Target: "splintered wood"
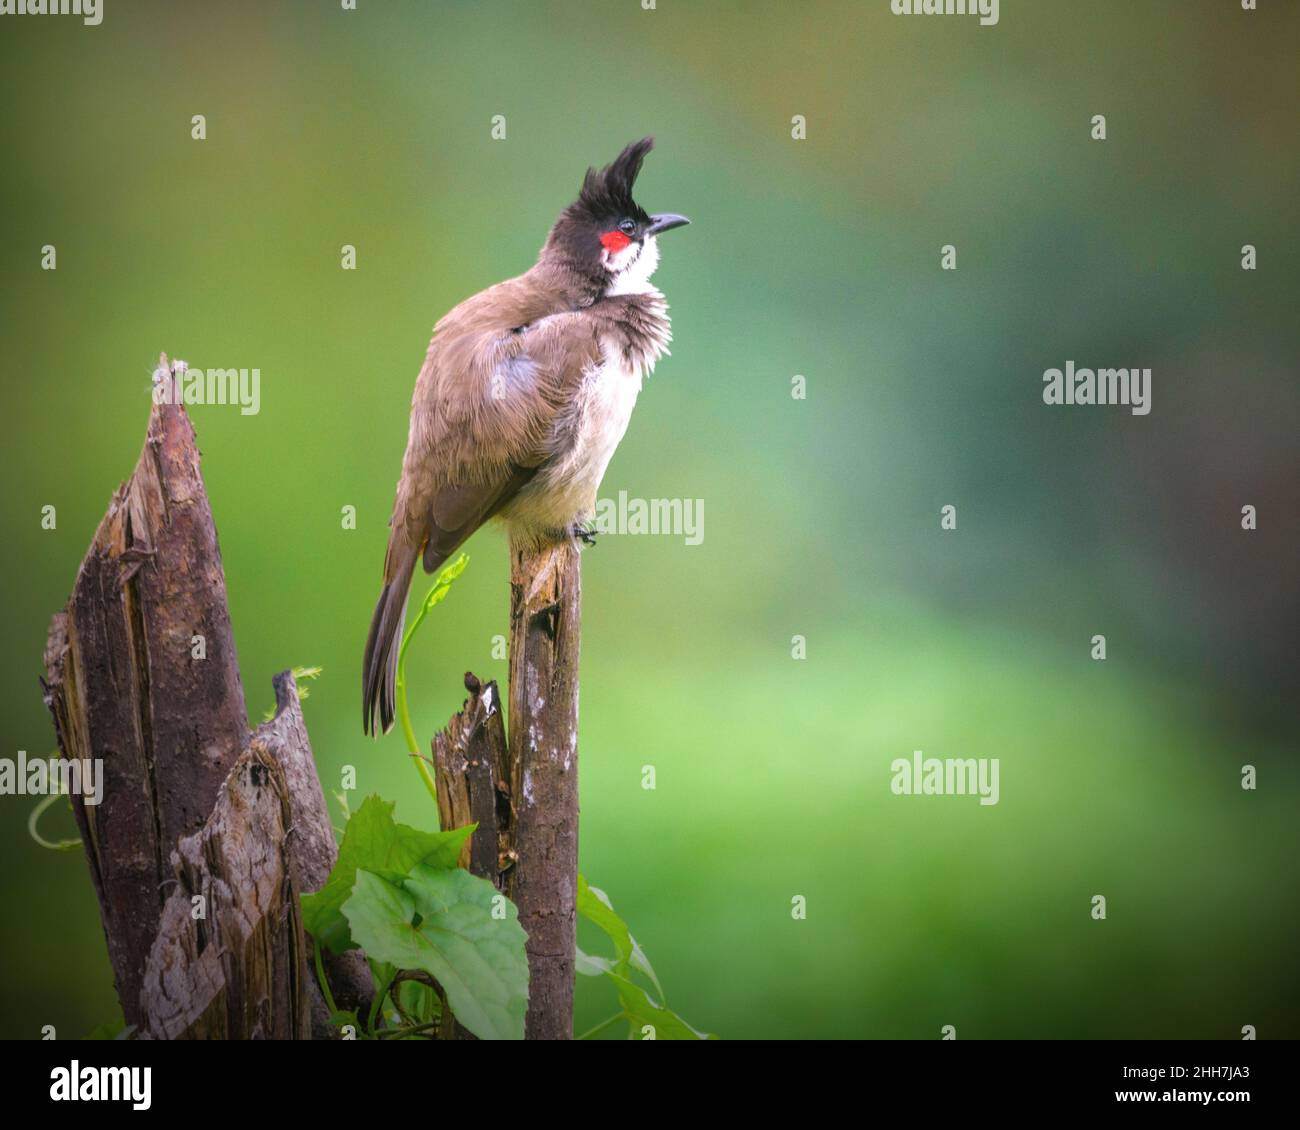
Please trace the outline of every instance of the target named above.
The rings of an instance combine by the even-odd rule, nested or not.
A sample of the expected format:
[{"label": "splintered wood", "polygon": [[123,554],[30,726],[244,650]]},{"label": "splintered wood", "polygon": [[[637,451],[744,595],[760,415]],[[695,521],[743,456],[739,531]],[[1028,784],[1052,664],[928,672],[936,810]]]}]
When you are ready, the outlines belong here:
[{"label": "splintered wood", "polygon": [[[145,445],[132,476],[117,490],[81,564],[68,605],[53,618],[45,658],[45,692],[64,759],[101,766],[102,798],[70,796],[98,897],[117,989],[127,1022],[144,1035],[159,1037],[300,1038],[307,1034],[313,1000],[296,892],[318,888],[334,861],[335,847],[292,675],[276,678],[277,716],[250,736],[217,538],[192,426],[177,396],[159,396],[151,409]],[[174,384],[179,369],[163,357],[154,379]]]}]

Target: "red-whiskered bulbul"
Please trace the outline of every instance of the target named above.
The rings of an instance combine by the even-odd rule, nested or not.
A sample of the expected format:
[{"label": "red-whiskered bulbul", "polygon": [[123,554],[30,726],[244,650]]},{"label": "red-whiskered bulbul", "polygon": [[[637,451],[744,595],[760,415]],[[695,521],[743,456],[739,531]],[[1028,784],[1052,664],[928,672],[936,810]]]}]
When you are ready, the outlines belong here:
[{"label": "red-whiskered bulbul", "polygon": [[392,513],[382,589],[370,626],[363,667],[363,725],[366,733],[387,732],[393,723],[396,673],[408,592],[417,558],[431,574],[488,519],[503,519],[513,543],[539,545],[553,539],[593,536],[584,523],[592,516],[602,476],[626,429],[644,376],[666,350],[671,336],[666,301],[649,280],[659,261],[657,235],[690,222],[683,215],[645,213],[631,194],[652,137],[630,144],[607,168],[587,170],[577,201],[562,211],[531,270],[464,300],[437,323],[413,396],[408,440]]}]

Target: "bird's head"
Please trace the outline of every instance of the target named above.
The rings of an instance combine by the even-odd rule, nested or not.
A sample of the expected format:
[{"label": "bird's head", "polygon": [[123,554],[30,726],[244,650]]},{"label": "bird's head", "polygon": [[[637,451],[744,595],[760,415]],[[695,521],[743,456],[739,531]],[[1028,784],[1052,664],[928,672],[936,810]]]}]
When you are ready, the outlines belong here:
[{"label": "bird's head", "polygon": [[554,256],[591,279],[599,280],[604,294],[634,293],[645,289],[659,259],[657,235],[690,222],[686,217],[671,213],[650,215],[633,199],[632,190],[646,154],[653,146],[652,136],[629,144],[608,167],[587,170],[577,201],[565,209],[553,227],[542,254]]}]

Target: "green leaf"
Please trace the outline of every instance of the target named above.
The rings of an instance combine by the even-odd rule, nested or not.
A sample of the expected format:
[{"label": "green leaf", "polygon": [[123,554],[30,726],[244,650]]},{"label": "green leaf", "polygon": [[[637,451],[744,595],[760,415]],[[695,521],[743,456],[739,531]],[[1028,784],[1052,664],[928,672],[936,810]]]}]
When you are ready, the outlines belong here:
[{"label": "green leaf", "polygon": [[575,968],[577,973],[588,976],[600,976],[615,971],[615,964],[608,959],[595,955],[588,955],[578,946],[576,952]]},{"label": "green leaf", "polygon": [[[354,890],[342,907],[354,938],[372,959],[429,973],[444,990],[452,1012],[461,1024],[482,1039],[523,1039],[528,992],[528,968],[525,950],[526,934],[517,921],[517,909],[488,882],[459,869],[440,870],[418,863],[399,885],[363,869],[357,873]],[[493,918],[493,906],[504,906],[505,918]]]},{"label": "green leaf", "polygon": [[631,934],[625,922],[614,912],[611,902],[603,890],[590,886],[583,876],[578,875],[577,911],[603,931],[615,944],[617,972],[625,973],[630,968],[648,977],[661,997],[665,995],[651,964]]},{"label": "green leaf", "polygon": [[[614,960],[576,950],[576,972],[590,976],[606,975],[614,983],[633,1038],[643,1038],[644,1027],[653,1026],[655,1039],[680,1040],[718,1039],[717,1036],[696,1030],[664,1004],[651,997],[648,992],[630,978],[633,971],[642,974],[652,983],[661,1000],[665,996],[650,962],[631,934],[626,924],[614,910],[606,892],[589,885],[583,876],[578,875],[577,912],[601,929],[614,944],[616,956]],[[603,1023],[592,1033],[605,1029]]]},{"label": "green leaf", "polygon": [[474,829],[474,825],[446,832],[425,832],[394,822],[392,815],[394,805],[374,795],[368,797],[349,819],[334,868],[322,889],[301,899],[305,929],[335,954],[356,946],[340,908],[352,892],[358,869],[380,873],[394,881],[405,876],[416,863],[439,869],[456,869],[461,847]]},{"label": "green leaf", "polygon": [[367,963],[372,977],[373,991],[372,1001],[367,1020],[367,1028],[373,1034],[388,1004],[387,997],[390,986],[399,971],[395,966],[367,957]]},{"label": "green leaf", "polygon": [[695,1029],[674,1012],[654,1001],[645,990],[626,978],[615,973],[609,973],[610,978],[616,985],[620,1002],[629,1020],[632,1038],[637,1039],[647,1038],[643,1030],[647,1025],[654,1029],[653,1038],[660,1040],[711,1040],[719,1037]]}]

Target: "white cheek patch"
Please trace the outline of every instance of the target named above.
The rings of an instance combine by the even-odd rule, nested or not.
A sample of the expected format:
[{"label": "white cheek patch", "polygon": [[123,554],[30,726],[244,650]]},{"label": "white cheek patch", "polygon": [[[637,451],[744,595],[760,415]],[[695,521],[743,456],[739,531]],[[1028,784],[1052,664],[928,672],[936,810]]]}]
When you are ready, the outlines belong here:
[{"label": "white cheek patch", "polygon": [[635,242],[629,242],[627,246],[618,251],[612,251],[606,248],[602,252],[602,265],[612,273],[619,274],[626,270],[637,258],[641,249]]},{"label": "white cheek patch", "polygon": [[639,248],[635,243],[616,253],[604,252],[605,265],[616,275],[605,293],[611,295],[645,293],[651,289],[649,281],[659,263],[659,253],[655,236],[646,236]]}]

